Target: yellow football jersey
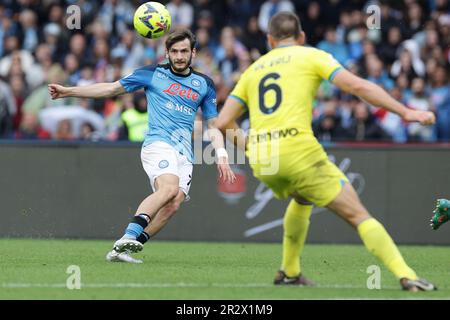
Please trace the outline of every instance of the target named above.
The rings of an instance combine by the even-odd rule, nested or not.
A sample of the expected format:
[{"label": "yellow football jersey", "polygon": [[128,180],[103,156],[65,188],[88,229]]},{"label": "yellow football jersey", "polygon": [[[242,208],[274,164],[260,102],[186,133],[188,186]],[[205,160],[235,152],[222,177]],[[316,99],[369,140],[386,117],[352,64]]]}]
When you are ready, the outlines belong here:
[{"label": "yellow football jersey", "polygon": [[[311,47],[297,46],[288,46],[273,49],[250,66],[243,74],[232,92],[231,97],[237,99],[248,108],[250,117],[249,150],[255,145],[268,144],[273,148],[276,141],[279,155],[293,152],[292,146],[304,155],[303,160],[309,160],[308,156],[316,151],[320,153],[319,158],[323,158],[325,154],[321,146],[314,137],[311,124],[313,103],[317,90],[322,80],[331,80],[342,66],[328,53]],[[271,157],[259,154],[258,158],[264,158]]]}]

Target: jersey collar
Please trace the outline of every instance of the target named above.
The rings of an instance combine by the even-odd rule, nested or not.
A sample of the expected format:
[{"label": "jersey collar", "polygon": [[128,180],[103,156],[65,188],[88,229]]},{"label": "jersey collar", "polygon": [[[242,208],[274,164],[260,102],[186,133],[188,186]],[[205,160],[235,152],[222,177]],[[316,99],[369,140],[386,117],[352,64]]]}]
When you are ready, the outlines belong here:
[{"label": "jersey collar", "polygon": [[171,67],[169,63],[169,69],[172,74],[176,76],[185,78],[189,77],[192,73],[193,71],[192,67],[189,67],[189,73],[187,74],[186,75],[174,72]]}]

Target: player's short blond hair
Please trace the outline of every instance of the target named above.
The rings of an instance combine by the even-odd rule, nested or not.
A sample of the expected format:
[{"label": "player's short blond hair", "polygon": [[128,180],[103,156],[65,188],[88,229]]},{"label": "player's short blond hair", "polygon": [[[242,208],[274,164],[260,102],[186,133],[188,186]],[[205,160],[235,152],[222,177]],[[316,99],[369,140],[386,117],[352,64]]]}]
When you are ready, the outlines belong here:
[{"label": "player's short blond hair", "polygon": [[280,12],[275,15],[271,18],[269,25],[269,34],[277,40],[281,40],[293,37],[296,39],[299,37],[302,30],[300,21],[299,17],[295,14],[291,12]]}]

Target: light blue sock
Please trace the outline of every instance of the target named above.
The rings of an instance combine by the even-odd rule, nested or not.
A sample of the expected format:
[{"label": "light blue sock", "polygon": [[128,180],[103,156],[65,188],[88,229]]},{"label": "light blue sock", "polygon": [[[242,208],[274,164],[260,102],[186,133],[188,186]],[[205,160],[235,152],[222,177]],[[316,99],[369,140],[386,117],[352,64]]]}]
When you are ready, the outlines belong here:
[{"label": "light blue sock", "polygon": [[131,239],[136,240],[137,237],[142,234],[142,233],[147,226],[148,224],[148,220],[146,219],[147,215],[143,214],[140,214],[140,215],[133,217],[132,221],[129,224],[125,231],[125,233],[122,239]]}]

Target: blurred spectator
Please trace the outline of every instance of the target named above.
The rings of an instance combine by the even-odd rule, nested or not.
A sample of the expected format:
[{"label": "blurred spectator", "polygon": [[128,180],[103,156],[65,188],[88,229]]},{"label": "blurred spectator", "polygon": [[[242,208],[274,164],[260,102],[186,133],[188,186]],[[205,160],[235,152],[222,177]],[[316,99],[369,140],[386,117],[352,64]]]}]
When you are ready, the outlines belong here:
[{"label": "blurred spectator", "polygon": [[347,37],[350,30],[352,26],[352,24],[349,11],[345,10],[345,11],[341,12],[339,16],[339,21],[341,22],[337,25],[336,30],[336,36],[337,42],[341,43],[345,43],[347,41]]},{"label": "blurred spectator", "polygon": [[438,32],[434,29],[431,29],[426,31],[425,42],[421,50],[422,56],[425,60],[429,60],[429,58],[433,58],[432,57],[431,53],[434,48],[439,46],[439,36]]},{"label": "blurred spectator", "polygon": [[343,128],[340,117],[337,113],[337,109],[338,107],[336,99],[329,99],[321,106],[319,106],[319,109],[322,109],[320,115],[317,119],[313,124],[313,130],[316,137],[321,141],[328,141],[326,142],[345,140],[348,138],[347,130]]},{"label": "blurred spectator", "polygon": [[98,133],[97,135],[95,128],[91,123],[87,122],[86,122],[82,124],[80,130],[80,135],[79,139],[81,140],[88,141],[96,141],[100,140],[100,137]]},{"label": "blurred spectator", "polygon": [[410,82],[411,82],[408,77],[405,73],[401,73],[397,78],[396,81],[396,85],[400,90],[404,101],[407,101],[410,97],[412,94],[412,92],[410,88]]},{"label": "blurred spectator", "polygon": [[198,29],[196,34],[197,38],[197,53],[196,57],[193,62],[195,68],[203,71],[201,72],[205,74],[214,79],[221,74],[216,63],[213,56],[213,52],[217,49],[213,41],[210,41],[210,36],[208,30],[204,28]]},{"label": "blurred spectator", "polygon": [[41,43],[43,44],[39,44],[35,51],[35,55],[36,59],[30,67],[25,69],[26,73],[26,79],[27,83],[30,87],[30,89],[34,89],[39,86],[46,81],[47,81],[48,73],[53,63],[51,55],[51,51],[49,45],[45,43]]},{"label": "blurred spectator", "polygon": [[338,43],[337,41],[335,28],[328,28],[325,33],[325,39],[318,44],[318,48],[327,52],[333,55],[336,60],[343,65],[346,65],[349,59],[349,54],[347,46],[343,43]]},{"label": "blurred spectator", "polygon": [[219,69],[225,81],[225,85],[231,89],[235,82],[234,78],[234,73],[238,71],[239,67],[239,60],[235,52],[235,49],[232,40],[226,40],[222,45],[225,52],[225,56],[219,61]]},{"label": "blurred spectator", "polygon": [[122,64],[123,72],[126,74],[132,73],[135,69],[143,65],[144,61],[144,47],[141,42],[135,41],[136,33],[132,30],[128,29],[122,34],[119,45],[114,49],[116,52],[122,49],[121,56],[123,59]]},{"label": "blurred spectator", "polygon": [[23,41],[22,48],[26,50],[31,52],[35,49],[38,44],[39,40],[37,20],[37,16],[32,10],[26,9],[20,13],[19,18],[20,24],[22,29],[23,37]]},{"label": "blurred spectator", "polygon": [[5,39],[9,36],[11,36],[18,33],[18,29],[17,24],[13,21],[12,16],[12,12],[9,8],[5,8],[3,4],[1,2],[0,5],[0,57],[4,56],[5,55],[7,50],[5,48]]},{"label": "blurred spectator", "polygon": [[8,138],[13,132],[13,119],[16,113],[16,104],[12,93],[10,88],[8,84],[0,80],[0,138]]},{"label": "blurred spectator", "polygon": [[392,89],[394,85],[393,79],[390,79],[387,73],[383,68],[383,62],[374,54],[366,58],[366,67],[368,74],[367,80],[375,83],[383,87],[388,90]]},{"label": "blurred spectator", "polygon": [[107,33],[113,37],[113,41],[117,41],[116,37],[121,35],[127,28],[127,26],[132,25],[132,22],[135,8],[130,1],[124,0],[104,0],[103,4],[98,12],[98,15],[101,22],[101,25],[105,28]]},{"label": "blurred spectator", "polygon": [[19,129],[16,132],[15,137],[18,139],[25,139],[34,140],[36,139],[41,140],[50,139],[51,137],[48,131],[47,131],[40,126],[39,121],[37,114],[31,113],[24,113],[21,122]]},{"label": "blurred spectator", "polygon": [[423,20],[422,9],[419,4],[414,1],[411,1],[411,3],[407,9],[407,18],[406,16],[407,24],[407,35],[406,33],[407,38],[412,38],[416,33],[420,31],[423,25]]},{"label": "blurred spectator", "polygon": [[134,107],[127,110],[122,113],[121,117],[123,124],[120,131],[119,138],[121,140],[128,140],[134,142],[140,142],[144,141],[145,136],[148,130],[148,123],[147,102],[146,97],[144,93],[135,93],[133,100]]},{"label": "blurred spectator", "polygon": [[345,129],[341,126],[339,118],[335,115],[323,115],[318,119],[314,128],[314,133],[317,138],[321,141],[327,142],[338,141],[342,141],[347,140],[347,133]]},{"label": "blurred spectator", "polygon": [[10,75],[11,69],[15,66],[19,66],[23,70],[28,70],[33,63],[33,59],[32,55],[28,51],[20,49],[18,37],[14,36],[8,36],[5,40],[5,46],[4,48],[7,55],[3,57],[0,61],[0,76],[4,77]]},{"label": "blurred spectator", "polygon": [[80,69],[79,62],[76,57],[73,53],[68,53],[70,54],[67,54],[64,60],[64,68],[67,73],[68,77],[68,84],[71,86],[76,86],[79,81],[81,78],[81,74]]},{"label": "blurred spectator", "polygon": [[193,8],[191,4],[183,0],[171,0],[166,6],[171,15],[172,19],[172,26],[176,28],[190,28],[193,23],[194,13]]},{"label": "blurred spectator", "polygon": [[25,83],[25,82],[21,76],[11,76],[9,82],[10,82],[11,90],[13,96],[15,101],[16,107],[16,113],[13,120],[13,124],[14,130],[17,130],[20,124],[22,117],[22,106],[26,96],[27,96],[27,89]]},{"label": "blurred spectator", "polygon": [[53,137],[54,140],[65,141],[75,140],[73,139],[76,137],[74,137],[71,120],[66,119],[62,120],[58,123],[57,129]]},{"label": "blurred spectator", "polygon": [[75,55],[80,65],[84,65],[88,62],[89,58],[89,50],[87,50],[87,48],[86,39],[84,35],[79,33],[75,33],[70,39],[69,46],[69,52]]},{"label": "blurred spectator", "polygon": [[246,30],[243,35],[242,41],[245,46],[250,53],[253,61],[257,60],[263,54],[267,53],[267,48],[268,46],[265,33],[259,30],[257,17],[254,16],[249,19]]},{"label": "blurred spectator", "polygon": [[218,63],[225,58],[227,54],[226,51],[232,48],[236,56],[239,57],[242,53],[246,51],[245,47],[236,37],[234,31],[230,26],[227,26],[222,29],[220,40],[220,43],[216,50],[214,54],[215,59]]},{"label": "blurred spectator", "polygon": [[62,46],[62,42],[61,40],[60,42],[62,29],[61,28],[58,24],[54,23],[50,23],[46,25],[45,26],[43,31],[44,33],[44,41],[49,47],[51,52],[51,56],[53,61],[57,61],[63,56],[63,52],[64,48]]},{"label": "blurred spectator", "polygon": [[277,13],[281,11],[285,11],[294,12],[295,8],[291,1],[287,0],[266,0],[262,5],[260,9],[258,21],[259,28],[264,32],[268,31],[269,22],[272,17]]},{"label": "blurred spectator", "polygon": [[379,56],[381,60],[385,62],[387,66],[392,66],[397,56],[397,52],[402,39],[401,29],[397,26],[393,26],[388,30],[387,37],[387,42],[382,45],[378,51]]},{"label": "blurred spectator", "polygon": [[[195,31],[199,28],[206,28],[208,31],[211,37],[215,39],[218,34],[220,34],[220,30],[223,26],[227,24],[226,20],[227,18],[226,12],[229,11],[229,7],[233,7],[234,3],[247,2],[253,2],[250,0],[239,1],[237,0],[220,1],[210,0],[194,0],[194,16],[193,27]],[[233,15],[235,12],[233,10]]]},{"label": "blurred spectator", "polygon": [[383,27],[382,26],[383,39],[387,39],[387,34],[390,29],[395,26],[402,26],[403,24],[401,23],[402,15],[398,10],[392,8],[390,5],[388,1],[381,1],[380,4],[381,17],[380,22]]},{"label": "blurred spectator", "polygon": [[438,66],[433,76],[432,81],[431,96],[431,100],[436,110],[437,116],[437,131],[438,139],[442,141],[450,141],[450,86],[446,69],[442,66]]},{"label": "blurred spectator", "polygon": [[83,86],[90,85],[95,83],[94,74],[94,70],[93,66],[89,65],[86,65],[81,68],[81,70],[80,77],[76,85],[79,86]]},{"label": "blurred spectator", "polygon": [[[412,82],[412,96],[406,102],[407,106],[412,109],[424,111],[434,111],[430,102],[428,98],[425,93],[425,83],[423,79],[419,78],[415,78]],[[416,141],[433,142],[436,140],[434,134],[434,126],[424,126],[418,123],[409,123],[408,126],[408,134],[411,141]]]},{"label": "blurred spectator", "polygon": [[303,31],[305,32],[307,43],[312,46],[316,46],[323,37],[325,31],[325,27],[322,20],[321,13],[321,8],[318,1],[313,1],[309,3],[306,12],[307,13],[300,16]]},{"label": "blurred spectator", "polygon": [[377,140],[386,141],[391,139],[387,133],[383,130],[377,122],[375,117],[371,113],[368,106],[364,102],[360,101],[355,106],[353,114],[354,118],[352,124],[349,129],[348,133],[351,140],[360,141],[372,141]]},{"label": "blurred spectator", "polygon": [[[56,100],[52,100],[48,92],[47,82],[37,88],[33,91],[31,93],[24,102],[23,107],[23,111],[27,113],[31,113],[38,114],[41,109],[51,106],[69,105],[74,103],[75,99],[70,97]],[[64,84],[66,80],[66,76],[63,70],[59,65],[55,64],[49,69],[47,79],[48,83],[60,83]]]},{"label": "blurred spectator", "polygon": [[400,73],[405,73],[409,80],[411,80],[416,77],[423,77],[425,74],[425,66],[422,61],[418,58],[412,58],[413,54],[408,50],[404,50],[401,51],[399,59],[394,62],[391,69],[391,74],[394,78],[398,77]]}]

